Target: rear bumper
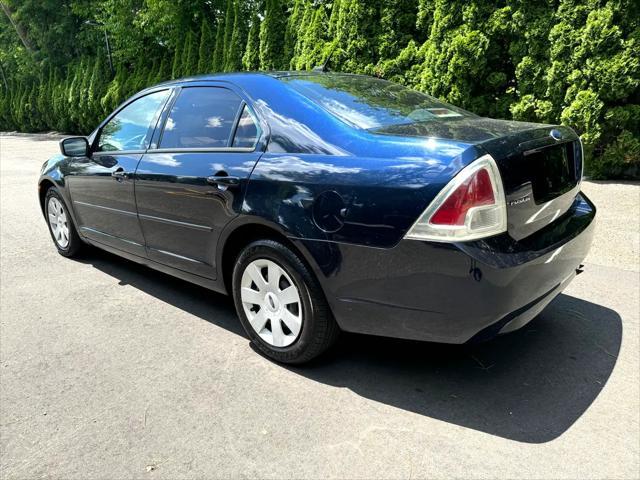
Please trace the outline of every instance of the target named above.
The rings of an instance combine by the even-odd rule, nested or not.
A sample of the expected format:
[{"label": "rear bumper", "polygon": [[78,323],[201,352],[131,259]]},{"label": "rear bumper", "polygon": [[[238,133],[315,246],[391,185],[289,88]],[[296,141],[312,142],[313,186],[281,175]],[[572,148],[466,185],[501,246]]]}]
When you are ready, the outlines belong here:
[{"label": "rear bumper", "polygon": [[579,194],[571,208],[550,225],[523,240],[516,242],[506,234],[479,242],[448,244],[404,240],[391,250],[322,242],[303,242],[317,263],[317,272],[337,321],[343,330],[384,336],[450,343],[463,343],[473,340],[481,340],[519,328],[533,318],[570,283],[589,250],[594,229],[595,207],[583,194]]}]

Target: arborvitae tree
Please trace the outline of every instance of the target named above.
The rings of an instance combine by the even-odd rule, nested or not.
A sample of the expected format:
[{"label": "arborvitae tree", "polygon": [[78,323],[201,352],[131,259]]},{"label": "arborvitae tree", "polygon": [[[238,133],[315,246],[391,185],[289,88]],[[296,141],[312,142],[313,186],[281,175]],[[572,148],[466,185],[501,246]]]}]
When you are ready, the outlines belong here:
[{"label": "arborvitae tree", "polygon": [[216,29],[216,36],[214,53],[212,63],[212,72],[220,72],[224,70],[225,63],[224,36],[225,29],[225,25],[223,17],[220,17],[217,24]]},{"label": "arborvitae tree", "polygon": [[9,105],[10,101],[10,89],[3,85],[0,88],[0,130],[5,131],[10,131],[14,129],[13,124],[11,120],[9,115],[10,109]]},{"label": "arborvitae tree", "polygon": [[323,6],[319,5],[316,9],[311,23],[306,30],[302,55],[302,62],[298,62],[299,68],[310,69],[324,62],[324,47],[326,39],[327,25],[327,17]]},{"label": "arborvitae tree", "polygon": [[331,13],[330,13],[328,29],[328,36],[330,39],[334,39],[336,35],[337,27],[338,29],[338,21],[339,17],[342,12],[341,5],[341,0],[335,0],[332,4]]},{"label": "arborvitae tree", "polygon": [[254,70],[258,70],[260,66],[259,50],[260,40],[259,34],[260,32],[260,19],[255,11],[251,20],[251,26],[248,35],[246,48],[243,56],[242,63],[244,69],[249,71]]},{"label": "arborvitae tree", "polygon": [[110,112],[114,110],[124,99],[123,88],[128,75],[126,68],[121,65],[118,65],[114,79],[110,84],[107,91],[101,100],[101,103],[105,111]]},{"label": "arborvitae tree", "polygon": [[159,62],[156,58],[152,62],[151,66],[148,70],[147,73],[147,77],[145,80],[145,86],[151,86],[156,84],[157,83],[156,79],[158,74],[158,68]]},{"label": "arborvitae tree", "polygon": [[378,55],[380,59],[389,59],[396,58],[400,52],[416,35],[417,0],[382,0],[380,12],[380,31],[376,40]]},{"label": "arborvitae tree", "polygon": [[99,51],[92,71],[91,80],[88,92],[89,100],[89,111],[87,116],[91,123],[97,123],[103,118],[106,113],[102,106],[101,101],[107,90],[109,81],[109,74],[106,59],[103,51]]},{"label": "arborvitae tree", "polygon": [[284,51],[284,36],[286,28],[286,23],[283,6],[280,0],[266,0],[265,18],[261,24],[260,33],[260,60],[261,68],[267,70],[276,70],[285,68]]},{"label": "arborvitae tree", "polygon": [[284,45],[284,61],[288,64],[292,61],[295,54],[295,49],[298,35],[301,30],[301,25],[300,23],[304,14],[306,4],[305,0],[295,0],[293,6],[291,13],[288,18],[286,27]]},{"label": "arborvitae tree", "polygon": [[240,7],[240,2],[236,1],[234,4],[234,22],[230,46],[228,52],[225,71],[236,71],[241,70],[242,66],[243,49],[246,43],[247,30],[246,29],[246,18],[241,14]]},{"label": "arborvitae tree", "polygon": [[87,57],[81,74],[82,81],[80,85],[79,94],[80,98],[78,103],[79,109],[79,121],[83,132],[88,132],[92,130],[93,123],[92,121],[93,117],[91,113],[91,98],[89,94],[89,90],[91,82],[91,78],[93,62],[91,57]]},{"label": "arborvitae tree", "polygon": [[198,58],[197,73],[202,74],[206,73],[210,70],[212,53],[213,53],[213,40],[212,33],[209,22],[206,18],[203,18],[201,27],[199,48],[198,53]]},{"label": "arborvitae tree", "polygon": [[379,11],[376,5],[366,0],[341,0],[336,28],[336,39],[339,45],[345,52],[346,57],[340,68],[356,73],[367,73],[377,61],[375,42],[380,26]]},{"label": "arborvitae tree", "polygon": [[170,74],[171,74],[168,60],[164,55],[160,62],[159,66],[154,82],[155,84],[160,83],[166,81],[170,79]]},{"label": "arborvitae tree", "polygon": [[224,29],[223,58],[222,70],[227,71],[227,67],[229,60],[229,54],[231,49],[233,32],[235,21],[236,8],[237,1],[227,0],[225,12]]},{"label": "arborvitae tree", "polygon": [[174,51],[174,55],[172,65],[171,78],[173,79],[180,78],[183,74],[182,69],[182,65],[183,61],[182,57],[184,45],[184,40],[182,36],[179,36]]},{"label": "arborvitae tree", "polygon": [[304,57],[305,37],[305,33],[309,28],[313,21],[315,8],[310,0],[304,0],[300,6],[301,10],[299,18],[298,32],[296,35],[296,41],[293,52],[293,57],[289,61],[289,67],[293,69],[304,69],[305,61]]},{"label": "arborvitae tree", "polygon": [[183,49],[183,53],[182,76],[188,76],[196,74],[198,70],[198,45],[199,43],[196,37],[190,29],[187,33]]}]

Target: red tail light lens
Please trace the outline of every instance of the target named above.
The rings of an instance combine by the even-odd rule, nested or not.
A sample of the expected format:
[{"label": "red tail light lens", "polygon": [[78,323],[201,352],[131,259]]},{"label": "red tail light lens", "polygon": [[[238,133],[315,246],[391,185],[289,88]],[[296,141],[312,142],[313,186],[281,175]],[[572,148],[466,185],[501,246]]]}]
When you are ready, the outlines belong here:
[{"label": "red tail light lens", "polygon": [[464,225],[467,214],[470,208],[480,206],[491,205],[495,203],[495,197],[493,192],[493,188],[489,174],[486,169],[481,169],[465,181],[455,190],[449,196],[433,215],[429,222],[435,225]]},{"label": "red tail light lens", "polygon": [[452,241],[468,241],[495,235],[507,230],[506,200],[498,167],[490,155],[485,155],[475,161],[458,173],[442,190],[431,203],[405,236],[409,239],[426,240],[447,242]]}]

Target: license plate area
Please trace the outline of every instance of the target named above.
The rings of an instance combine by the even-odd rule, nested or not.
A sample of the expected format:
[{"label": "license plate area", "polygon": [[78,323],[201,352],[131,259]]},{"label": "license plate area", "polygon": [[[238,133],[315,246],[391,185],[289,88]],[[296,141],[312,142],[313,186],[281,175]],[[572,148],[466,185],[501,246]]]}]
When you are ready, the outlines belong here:
[{"label": "license plate area", "polygon": [[573,142],[564,143],[523,153],[527,161],[531,175],[532,192],[534,200],[537,205],[546,203],[570,191],[577,185],[578,181]]}]

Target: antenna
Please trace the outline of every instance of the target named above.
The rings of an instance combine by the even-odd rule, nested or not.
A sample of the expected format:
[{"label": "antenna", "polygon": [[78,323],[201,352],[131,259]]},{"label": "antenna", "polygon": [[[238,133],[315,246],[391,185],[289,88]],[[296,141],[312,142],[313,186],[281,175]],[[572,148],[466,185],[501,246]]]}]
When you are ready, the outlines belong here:
[{"label": "antenna", "polygon": [[334,44],[331,48],[327,57],[324,62],[321,66],[314,67],[313,70],[315,72],[322,72],[324,73],[329,71],[328,66],[330,60],[335,49],[336,45]]}]

